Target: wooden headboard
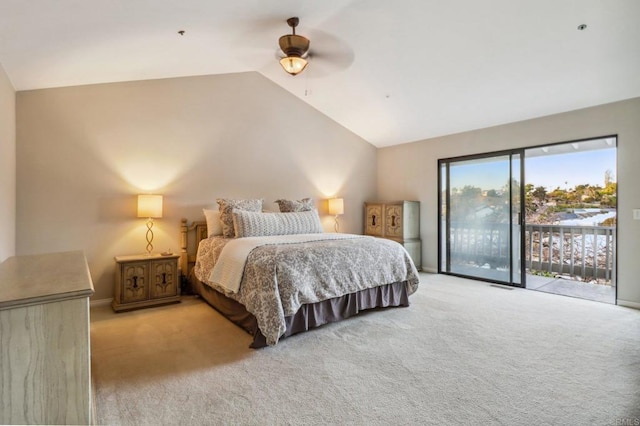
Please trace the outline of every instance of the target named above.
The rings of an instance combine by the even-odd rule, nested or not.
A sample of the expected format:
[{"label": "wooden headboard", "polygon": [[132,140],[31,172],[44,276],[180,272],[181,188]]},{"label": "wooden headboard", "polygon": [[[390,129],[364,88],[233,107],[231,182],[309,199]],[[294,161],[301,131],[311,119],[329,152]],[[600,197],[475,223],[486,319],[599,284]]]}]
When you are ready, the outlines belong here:
[{"label": "wooden headboard", "polygon": [[180,236],[180,268],[183,279],[188,278],[191,271],[195,263],[197,250],[200,241],[208,237],[206,221],[194,221],[189,226],[187,219],[181,219]]}]

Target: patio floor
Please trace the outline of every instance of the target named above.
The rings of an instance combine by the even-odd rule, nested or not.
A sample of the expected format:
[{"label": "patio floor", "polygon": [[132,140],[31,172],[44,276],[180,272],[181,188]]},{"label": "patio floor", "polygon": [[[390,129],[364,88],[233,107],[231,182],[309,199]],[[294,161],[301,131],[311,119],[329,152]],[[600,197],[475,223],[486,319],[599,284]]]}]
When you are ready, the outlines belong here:
[{"label": "patio floor", "polygon": [[[611,304],[616,304],[616,292],[614,286],[594,284],[560,278],[526,274],[526,288],[532,290],[573,297]],[[502,270],[456,265],[455,273],[478,278],[499,281],[503,281],[508,279],[507,271]]]},{"label": "patio floor", "polygon": [[526,279],[526,288],[533,290],[585,299],[612,304],[615,304],[616,298],[615,291],[615,287],[606,285],[593,284],[561,278],[547,277],[527,274]]}]

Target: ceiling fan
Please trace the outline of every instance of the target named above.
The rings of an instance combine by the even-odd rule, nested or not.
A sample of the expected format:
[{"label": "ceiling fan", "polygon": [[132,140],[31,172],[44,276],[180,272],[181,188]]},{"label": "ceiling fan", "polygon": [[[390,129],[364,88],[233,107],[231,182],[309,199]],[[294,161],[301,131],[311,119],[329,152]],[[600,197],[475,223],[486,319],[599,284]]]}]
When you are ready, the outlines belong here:
[{"label": "ceiling fan", "polygon": [[280,63],[284,70],[290,74],[295,76],[304,70],[309,62],[306,59],[309,51],[310,41],[306,37],[296,34],[296,28],[299,23],[299,17],[292,17],[287,19],[287,23],[292,29],[292,34],[283,35],[279,39],[279,45],[282,52],[285,56],[280,59]]},{"label": "ceiling fan", "polygon": [[[331,32],[317,27],[304,28],[304,35],[297,34],[300,20],[297,16],[286,19],[273,17],[261,20],[255,20],[249,25],[250,31],[243,33],[243,43],[252,50],[244,49],[247,55],[243,61],[253,61],[257,58],[270,58],[267,62],[263,62],[256,67],[264,72],[269,73],[277,69],[284,69],[288,75],[297,75],[303,71],[306,77],[312,79],[323,78],[345,70],[350,67],[354,60],[354,52],[347,42],[335,34],[342,31],[333,27]],[[277,28],[281,28],[284,20],[291,31],[277,39],[278,46],[274,46],[273,35],[280,33]],[[275,65],[273,59],[277,60],[280,65]]]}]

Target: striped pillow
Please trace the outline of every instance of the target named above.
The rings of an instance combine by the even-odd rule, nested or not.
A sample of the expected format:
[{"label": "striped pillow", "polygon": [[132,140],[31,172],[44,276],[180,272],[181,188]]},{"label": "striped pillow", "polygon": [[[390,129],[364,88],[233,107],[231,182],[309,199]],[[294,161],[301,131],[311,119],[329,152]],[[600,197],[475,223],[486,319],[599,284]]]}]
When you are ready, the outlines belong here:
[{"label": "striped pillow", "polygon": [[279,213],[268,213],[233,210],[233,219],[234,229],[236,237],[248,237],[263,236],[286,235],[314,233],[322,233],[323,231],[317,211],[315,210],[303,212]]}]

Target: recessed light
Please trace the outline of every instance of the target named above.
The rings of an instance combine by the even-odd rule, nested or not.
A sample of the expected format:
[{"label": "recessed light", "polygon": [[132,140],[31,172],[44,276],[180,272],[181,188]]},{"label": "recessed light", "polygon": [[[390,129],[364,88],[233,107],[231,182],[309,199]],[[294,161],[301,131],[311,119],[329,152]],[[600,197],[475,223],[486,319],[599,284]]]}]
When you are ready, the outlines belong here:
[{"label": "recessed light", "polygon": [[581,24],[576,28],[581,31],[582,31],[586,29],[587,27],[587,25],[585,24]]}]

